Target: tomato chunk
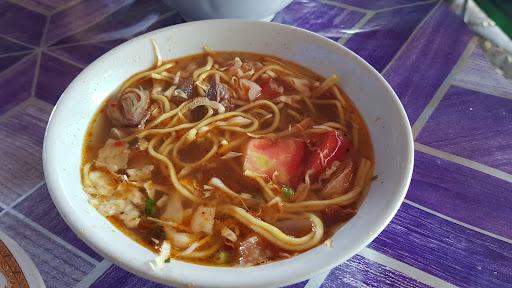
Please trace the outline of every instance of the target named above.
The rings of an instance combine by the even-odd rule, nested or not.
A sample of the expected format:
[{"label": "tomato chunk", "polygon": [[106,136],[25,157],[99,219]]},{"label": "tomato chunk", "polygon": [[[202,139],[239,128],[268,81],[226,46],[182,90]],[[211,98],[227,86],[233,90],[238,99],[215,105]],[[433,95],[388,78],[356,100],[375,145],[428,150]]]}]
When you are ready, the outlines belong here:
[{"label": "tomato chunk", "polygon": [[259,98],[264,99],[271,99],[276,98],[282,95],[283,95],[283,87],[278,85],[276,81],[272,79],[268,80],[260,80],[258,83],[261,88],[261,93],[259,97]]},{"label": "tomato chunk", "polygon": [[279,184],[296,187],[301,179],[302,169],[301,165],[304,157],[305,143],[302,141],[291,139],[279,139],[275,140],[267,139],[251,139],[248,144],[245,155],[244,170],[249,170],[256,173],[266,175]]},{"label": "tomato chunk", "polygon": [[342,132],[336,130],[327,132],[323,135],[318,144],[313,150],[309,158],[306,168],[311,180],[316,180],[325,170],[331,166],[334,161],[342,161],[352,146],[348,138],[342,134]]}]

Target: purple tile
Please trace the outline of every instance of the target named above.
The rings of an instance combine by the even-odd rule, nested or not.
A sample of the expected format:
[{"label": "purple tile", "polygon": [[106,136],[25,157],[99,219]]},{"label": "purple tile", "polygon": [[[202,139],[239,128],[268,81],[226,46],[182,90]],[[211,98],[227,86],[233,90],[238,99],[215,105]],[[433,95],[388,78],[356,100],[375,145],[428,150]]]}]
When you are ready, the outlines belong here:
[{"label": "purple tile", "polygon": [[360,255],[356,255],[341,265],[338,266],[331,270],[329,274],[321,286],[321,288],[352,287],[404,287],[425,288],[430,286],[428,286],[411,278],[404,274],[393,269],[372,261]]},{"label": "purple tile", "polygon": [[433,12],[426,21],[420,26],[415,34],[394,61],[384,75],[394,89],[405,108],[411,123],[414,123],[458,61],[472,36],[471,32],[464,22],[453,14],[445,3],[441,3]]},{"label": "purple tile", "polygon": [[[28,56],[29,55],[25,53],[20,55],[20,54],[9,56],[3,56],[5,57],[0,56],[0,74],[1,74],[7,70],[7,69],[20,61]],[[6,72],[9,74],[9,71]]]},{"label": "purple tile", "polygon": [[32,48],[29,47],[18,43],[13,42],[0,36],[0,58],[2,54],[6,54],[20,52],[26,51],[29,52]]},{"label": "purple tile", "polygon": [[345,46],[355,52],[371,64],[377,71],[381,71],[387,65],[409,37],[414,30],[434,7],[436,3],[429,3],[418,5],[391,10],[377,13],[362,27],[345,44]]},{"label": "purple tile", "polygon": [[46,185],[42,185],[35,191],[14,207],[14,209],[59,237],[87,254],[100,262],[103,258],[96,253],[77,237],[64,221],[54,205],[47,189]]},{"label": "purple tile", "polygon": [[291,25],[311,31],[336,41],[344,34],[346,29],[353,27],[364,15],[364,13],[349,10],[315,1],[305,0],[300,0],[292,3],[276,15],[273,22],[276,22]]},{"label": "purple tile", "polygon": [[333,1],[349,5],[356,7],[365,9],[374,10],[389,8],[405,5],[414,4],[419,2],[423,2],[426,0],[377,0],[379,1],[373,0],[333,0]]},{"label": "purple tile", "polygon": [[35,96],[51,104],[55,104],[62,93],[68,85],[81,70],[82,69],[55,57],[43,52],[40,67],[38,82],[36,88],[36,92]]},{"label": "purple tile", "polygon": [[[102,274],[90,287],[92,288],[113,287],[136,288],[145,288],[170,287],[158,283],[141,278],[113,264],[109,269]],[[299,283],[287,286],[284,288],[303,288],[307,282],[304,281]]]},{"label": "purple tile", "polygon": [[17,4],[18,4],[33,10],[39,11],[46,14],[50,14],[63,7],[64,7],[70,3],[70,0],[17,0]]},{"label": "purple tile", "polygon": [[494,96],[483,93],[452,86],[448,91],[435,110],[420,133],[417,140],[420,143],[499,169],[508,173],[512,173],[512,100]]},{"label": "purple tile", "polygon": [[18,243],[28,254],[38,269],[47,287],[66,288],[73,287],[85,277],[94,267],[94,265],[75,254],[59,243],[55,241],[46,234],[23,221],[9,212],[0,217],[0,229]]},{"label": "purple tile", "polygon": [[112,40],[110,41],[106,41],[83,44],[72,44],[68,46],[49,48],[49,51],[60,55],[75,62],[85,66],[91,63],[96,59],[116,46],[124,42],[124,40]]},{"label": "purple tile", "polygon": [[[426,212],[404,202],[392,221],[386,228],[369,246],[373,249],[449,282],[461,287],[508,287],[512,281],[512,245],[508,243],[469,229]],[[476,211],[474,217],[486,217]]]},{"label": "purple tile", "polygon": [[461,69],[456,75],[452,84],[475,90],[480,91],[488,94],[511,98],[512,98],[512,80],[505,78],[502,74],[498,73],[495,67],[490,62],[480,47],[476,47],[476,48],[464,64]]},{"label": "purple tile", "polygon": [[[56,46],[74,43],[98,41],[117,40],[125,40],[146,32],[159,28],[172,25],[183,22],[182,18],[177,13],[167,16],[161,16],[172,11],[160,0],[152,0],[148,1],[137,1],[130,5],[126,5],[102,20],[81,31],[71,35],[51,45]],[[144,10],[144,14],[139,12]]]},{"label": "purple tile", "polygon": [[[460,221],[499,235],[512,239],[512,193],[512,183],[494,177],[460,165],[420,152],[416,152],[414,172],[407,199]],[[475,217],[475,210],[484,217]]]},{"label": "purple tile", "polygon": [[129,4],[134,1],[126,0],[97,0],[93,1],[82,1],[68,8],[58,12],[51,17],[48,28],[45,40],[45,44],[48,45],[53,43],[58,40],[82,30],[93,25],[118,9],[123,6]]},{"label": "purple tile", "polygon": [[[36,61],[36,57],[33,53],[32,55],[24,55],[24,59],[20,60],[15,64],[10,66],[9,70],[1,71],[0,74],[0,87],[4,87],[0,91],[0,114],[2,114],[30,97],[33,79],[35,71]],[[0,58],[0,63],[7,63],[1,60],[4,57]]]},{"label": "purple tile", "polygon": [[0,202],[8,205],[32,189],[44,179],[42,168],[41,152],[44,132],[50,111],[33,105],[28,105],[21,110],[16,112],[0,122],[0,149],[0,163],[9,169],[0,169]]},{"label": "purple tile", "polygon": [[0,1],[0,11],[2,11],[2,15],[0,18],[0,34],[11,37],[22,42],[39,47],[46,21],[46,17],[43,15],[7,1]]},{"label": "purple tile", "polygon": [[113,264],[108,270],[103,273],[90,287],[92,288],[109,287],[139,288],[155,288],[159,287],[163,288],[169,286],[162,285],[139,277]]}]

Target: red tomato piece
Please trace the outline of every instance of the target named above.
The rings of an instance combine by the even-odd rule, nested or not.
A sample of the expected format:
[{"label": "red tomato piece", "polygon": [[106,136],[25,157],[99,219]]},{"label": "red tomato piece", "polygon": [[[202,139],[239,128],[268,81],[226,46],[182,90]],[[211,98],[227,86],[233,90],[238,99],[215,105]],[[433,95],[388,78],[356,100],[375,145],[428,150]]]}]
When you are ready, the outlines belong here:
[{"label": "red tomato piece", "polygon": [[275,140],[267,139],[251,139],[248,144],[245,155],[244,170],[249,170],[258,174],[264,174],[280,184],[296,187],[301,179],[302,169],[301,165],[304,157],[305,143],[302,141],[291,139],[279,139]]},{"label": "red tomato piece", "polygon": [[323,135],[318,144],[313,150],[309,158],[306,168],[311,180],[316,180],[325,170],[331,166],[334,161],[342,161],[352,146],[348,138],[342,134],[342,132],[336,130],[327,132]]},{"label": "red tomato piece", "polygon": [[261,99],[271,99],[276,98],[282,95],[283,93],[283,88],[278,85],[273,79],[269,79],[271,80],[263,80],[258,82],[258,85],[262,88],[260,96]]}]

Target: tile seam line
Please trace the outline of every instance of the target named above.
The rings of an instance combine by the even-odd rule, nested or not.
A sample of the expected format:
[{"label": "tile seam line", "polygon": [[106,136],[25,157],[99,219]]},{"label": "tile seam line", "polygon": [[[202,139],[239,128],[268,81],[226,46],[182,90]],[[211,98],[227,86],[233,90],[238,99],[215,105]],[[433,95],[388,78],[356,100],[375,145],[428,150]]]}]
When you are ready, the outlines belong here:
[{"label": "tile seam line", "polygon": [[444,220],[458,225],[473,231],[504,242],[508,244],[512,244],[512,239],[507,238],[477,227],[456,219],[443,214],[432,209],[426,207],[408,199],[404,199],[404,203],[406,203],[414,207],[430,214],[438,217]]},{"label": "tile seam line", "polygon": [[320,0],[320,3],[326,4],[328,5],[337,7],[353,11],[362,13],[366,13],[373,12],[372,10],[358,7],[343,3],[336,2],[332,0]]},{"label": "tile seam line", "polygon": [[505,172],[497,169],[466,158],[449,153],[429,146],[415,141],[414,146],[415,150],[440,158],[453,163],[457,164],[488,175],[492,176],[510,183],[512,183],[512,175]]},{"label": "tile seam line", "polygon": [[109,261],[105,259],[99,263],[75,285],[75,288],[87,288],[89,287],[95,282],[102,277],[105,272],[114,264]]},{"label": "tile seam line", "polygon": [[321,286],[332,270],[333,269],[328,269],[330,270],[322,272],[318,274],[317,274],[309,279],[308,280],[308,281],[304,287],[305,288],[317,288],[321,287]]},{"label": "tile seam line", "polygon": [[17,52],[13,52],[2,54],[0,54],[0,58],[7,57],[22,55],[28,53],[30,53],[34,51],[33,49],[28,49],[30,50],[26,50]]},{"label": "tile seam line", "polygon": [[10,3],[24,8],[33,12],[35,12],[39,14],[43,15],[47,17],[50,15],[49,13],[38,9],[29,5],[24,5],[15,1],[11,0],[8,0]]},{"label": "tile seam line", "polygon": [[9,36],[4,35],[0,33],[0,37],[16,43],[19,44],[29,47],[33,49],[40,49],[38,48],[40,47],[29,44],[28,44],[16,39]]},{"label": "tile seam line", "polygon": [[54,11],[50,12],[48,16],[51,16],[55,14],[71,7],[81,2],[83,0],[76,0],[74,1],[70,1],[70,3],[68,3],[58,8]]},{"label": "tile seam line", "polygon": [[[126,41],[131,39],[134,37],[127,39],[112,39],[92,40],[66,44],[56,45],[49,45],[44,47],[46,51],[50,50],[51,51],[58,48],[73,47],[73,46],[89,44],[99,43],[103,42],[121,40]],[[160,21],[175,15],[179,13],[175,10],[172,11],[163,15],[156,20]],[[152,31],[149,31],[145,33],[148,33]],[[165,26],[168,27],[170,26]]]},{"label": "tile seam line", "polygon": [[74,61],[62,56],[47,49],[46,49],[42,52],[44,53],[61,60],[69,64],[81,69],[84,69],[86,66],[80,64],[75,62]]},{"label": "tile seam line", "polygon": [[[53,105],[50,104],[46,102],[35,97],[30,97],[25,100],[21,102],[7,111],[0,115],[0,123],[4,121],[8,118],[12,116],[14,114],[20,111],[26,107],[31,104],[36,106],[40,108],[48,110],[50,113],[53,109]],[[44,103],[45,105],[41,104]]]},{"label": "tile seam line", "polygon": [[426,1],[421,1],[413,3],[407,4],[391,7],[375,10],[373,11],[377,13],[381,12],[385,12],[397,9],[403,8],[416,6],[441,1],[439,0],[424,0]]},{"label": "tile seam line", "polygon": [[384,68],[380,74],[383,75],[386,73],[389,68],[393,65],[396,60],[402,53],[408,45],[413,37],[417,34],[427,21],[433,14],[441,5],[442,1],[439,1],[425,17],[417,26],[414,30],[396,53],[390,61]]},{"label": "tile seam line", "polygon": [[483,91],[483,89],[481,89],[473,87],[466,86],[465,84],[459,82],[455,82],[450,86],[461,88],[463,89],[477,92],[493,96],[498,97],[509,100],[512,100],[512,95],[510,96],[499,95],[495,94],[491,94],[487,91]]},{"label": "tile seam line", "polygon": [[14,207],[15,206],[27,198],[40,188],[41,186],[45,184],[45,180],[42,180],[26,193],[25,194],[21,196],[10,204],[8,205],[6,205],[5,210],[0,213],[0,217],[1,216],[7,212],[9,208],[10,209],[15,210]]},{"label": "tile seam line", "polygon": [[[68,34],[64,36],[60,36],[58,37],[50,43],[42,43],[41,48],[45,49],[53,44],[65,38],[89,28],[95,25],[104,20],[108,17],[122,8],[129,4],[129,2],[126,2],[126,3],[120,6],[116,9],[107,14],[102,17],[101,17],[95,21],[88,23],[88,25],[82,26],[72,31]],[[56,14],[55,13],[50,16],[48,17],[52,17]],[[82,1],[75,3],[75,5],[80,3]],[[64,11],[65,9],[61,10]]]},{"label": "tile seam line", "polygon": [[[375,12],[369,12],[359,20],[354,26],[350,28],[350,30],[359,29],[363,27],[375,14]],[[344,46],[349,39],[356,34],[352,33],[347,33],[340,37],[340,39],[336,42]]]},{"label": "tile seam line", "polygon": [[11,208],[7,208],[7,213],[17,218],[34,229],[38,231],[47,237],[51,239],[61,246],[67,249],[71,253],[96,266],[101,262],[93,258],[66,241],[61,238],[27,217],[21,213]]},{"label": "tile seam line", "polygon": [[390,268],[407,276],[412,279],[435,288],[439,288],[458,287],[440,278],[415,267],[399,260],[393,258],[389,256],[370,248],[365,247],[357,254],[359,255],[384,266]]},{"label": "tile seam line", "polygon": [[478,43],[478,37],[474,36],[469,40],[460,57],[457,62],[453,67],[448,75],[444,80],[428,103],[418,117],[412,126],[413,137],[414,141],[420,133],[425,124],[426,124],[437,107],[444,97],[446,93],[452,85],[455,76],[462,68],[468,59],[475,49]]},{"label": "tile seam line", "polygon": [[34,50],[36,51],[33,51],[24,57],[17,61],[17,62],[6,69],[2,71],[0,71],[0,79],[4,76],[2,75],[7,75],[6,72],[9,72],[14,69],[21,64],[24,64],[27,60],[33,56],[38,54],[39,50]]}]

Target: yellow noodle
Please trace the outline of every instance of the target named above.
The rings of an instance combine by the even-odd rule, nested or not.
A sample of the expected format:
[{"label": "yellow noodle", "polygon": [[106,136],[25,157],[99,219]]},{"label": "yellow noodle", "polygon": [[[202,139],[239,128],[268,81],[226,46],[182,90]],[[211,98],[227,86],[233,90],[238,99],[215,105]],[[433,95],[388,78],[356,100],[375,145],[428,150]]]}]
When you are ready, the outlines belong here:
[{"label": "yellow noodle", "polygon": [[177,190],[185,197],[190,200],[194,202],[198,202],[200,203],[204,201],[204,200],[195,195],[191,192],[185,187],[181,184],[176,174],[174,166],[170,160],[166,157],[158,153],[154,150],[154,146],[159,139],[157,136],[150,141],[148,149],[150,155],[157,159],[166,164],[169,171],[169,175],[172,183]]},{"label": "yellow noodle", "polygon": [[230,205],[229,205],[219,207],[218,211],[221,213],[227,214],[235,218],[251,229],[259,234],[275,245],[284,249],[295,251],[305,250],[315,246],[320,242],[324,234],[323,223],[318,217],[313,214],[306,214],[312,224],[312,231],[304,237],[295,237],[287,235],[277,228],[253,216],[243,209],[242,208]]},{"label": "yellow noodle", "polygon": [[211,69],[213,65],[213,58],[210,56],[208,56],[207,59],[207,63],[202,67],[195,70],[192,75],[193,75],[193,77],[194,81],[198,81],[198,76],[204,72],[205,72]]},{"label": "yellow noodle", "polygon": [[170,68],[174,66],[176,64],[172,62],[163,65],[157,68],[147,71],[138,73],[132,76],[127,80],[126,80],[120,88],[119,91],[122,92],[127,88],[137,81],[141,80],[153,74],[157,74]]},{"label": "yellow noodle", "polygon": [[323,210],[327,207],[333,205],[345,205],[349,204],[353,202],[358,198],[361,191],[361,186],[355,186],[351,191],[341,196],[332,199],[324,200],[315,200],[305,201],[293,203],[284,203],[283,206],[284,211],[289,212],[314,211],[319,211]]},{"label": "yellow noodle", "polygon": [[230,78],[223,73],[222,71],[214,70],[211,70],[204,72],[201,74],[199,76],[197,81],[202,81],[206,78],[213,74],[215,74],[219,75],[221,79],[225,80],[226,82],[230,82]]},{"label": "yellow noodle", "polygon": [[[260,135],[268,133],[273,131],[279,125],[280,119],[280,112],[276,105],[269,101],[265,100],[258,100],[251,103],[237,109],[236,111],[245,111],[251,108],[262,105],[266,105],[267,106],[273,111],[274,115],[272,124],[267,128],[265,129],[253,132],[253,134],[257,134]],[[249,131],[247,132],[251,132],[253,131]]]},{"label": "yellow noodle", "polygon": [[178,258],[186,258],[190,259],[193,258],[193,259],[209,257],[210,256],[219,250],[223,244],[223,242],[221,241],[217,241],[211,246],[203,250],[195,251],[185,255],[179,255]]},{"label": "yellow noodle", "polygon": [[278,65],[267,65],[269,66],[265,66],[258,71],[252,76],[250,80],[253,81],[257,80],[262,74],[269,70],[275,70],[280,71],[284,73],[289,75],[293,75],[294,73]]},{"label": "yellow noodle", "polygon": [[275,198],[276,196],[265,180],[259,175],[248,170],[244,171],[244,175],[253,179],[258,183],[263,190],[263,195],[267,202],[268,202]]},{"label": "yellow noodle", "polygon": [[153,99],[158,101],[163,104],[162,105],[164,109],[164,112],[168,112],[170,109],[170,104],[167,98],[161,95],[152,94],[151,97]]},{"label": "yellow noodle", "polygon": [[315,98],[321,95],[330,88],[334,85],[335,85],[338,79],[338,77],[334,74],[329,77],[325,79],[319,87],[311,93],[311,98]]},{"label": "yellow noodle", "polygon": [[343,96],[341,94],[338,87],[335,84],[331,89],[336,97],[340,102],[343,107],[347,107],[347,103]]}]

